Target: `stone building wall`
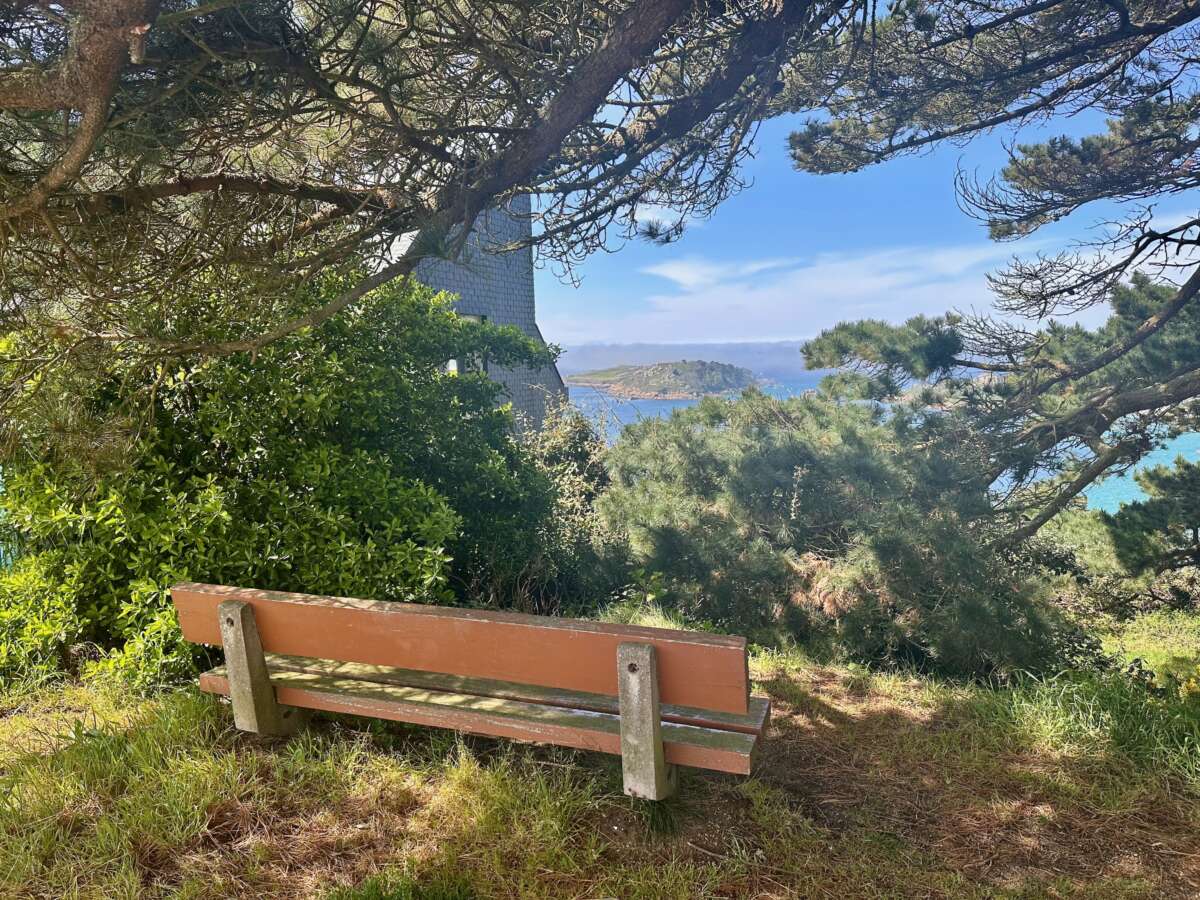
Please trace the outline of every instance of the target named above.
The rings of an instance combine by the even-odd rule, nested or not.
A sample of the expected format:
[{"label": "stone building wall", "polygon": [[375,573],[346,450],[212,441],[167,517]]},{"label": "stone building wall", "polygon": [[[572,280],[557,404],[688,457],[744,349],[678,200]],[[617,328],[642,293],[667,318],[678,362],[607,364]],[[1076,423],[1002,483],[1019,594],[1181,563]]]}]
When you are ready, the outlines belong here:
[{"label": "stone building wall", "polygon": [[[530,248],[500,253],[492,249],[530,234],[529,201],[527,197],[514,203],[513,214],[503,210],[490,210],[480,216],[461,258],[456,262],[434,259],[422,260],[416,271],[417,279],[432,287],[459,295],[456,308],[461,314],[485,317],[491,323],[516,326],[533,338],[543,341],[536,319],[532,252]],[[517,415],[519,428],[539,425],[543,418],[547,404],[566,398],[566,389],[556,368],[552,365],[543,369],[489,367],[489,375],[504,387]]]}]

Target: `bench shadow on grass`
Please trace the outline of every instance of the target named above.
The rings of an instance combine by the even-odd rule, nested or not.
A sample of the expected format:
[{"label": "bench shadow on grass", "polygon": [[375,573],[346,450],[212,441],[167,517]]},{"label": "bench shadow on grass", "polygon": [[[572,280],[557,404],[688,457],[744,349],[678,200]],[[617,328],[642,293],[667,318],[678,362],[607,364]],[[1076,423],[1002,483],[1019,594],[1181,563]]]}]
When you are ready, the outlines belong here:
[{"label": "bench shadow on grass", "polygon": [[[772,726],[751,779],[685,771],[681,795],[654,811],[620,798],[619,762],[609,757],[536,748],[509,752],[511,745],[486,739],[462,738],[481,768],[452,776],[454,804],[463,811],[443,838],[469,856],[522,849],[507,831],[521,826],[523,815],[560,829],[566,841],[561,855],[530,837],[528,875],[551,896],[1003,896],[1193,897],[1200,888],[1200,842],[1196,798],[1179,784],[1146,772],[1134,773],[1116,752],[1052,750],[1037,728],[998,699],[1002,693],[969,688],[929,694],[895,680],[883,685],[833,669],[814,668],[795,675],[774,675],[757,684],[774,705]],[[488,773],[511,764],[514,755],[524,768],[498,780]],[[535,771],[546,764],[564,777],[548,786]],[[476,871],[471,879],[487,893],[486,875]],[[511,872],[521,864],[511,855],[502,867]],[[575,789],[573,802],[560,800]]]},{"label": "bench shadow on grass", "polygon": [[1003,701],[1003,693],[966,688],[917,697],[920,691],[889,690],[859,689],[834,671],[815,669],[803,679],[776,675],[759,683],[774,705],[772,731],[756,768],[756,779],[781,793],[817,825],[835,834],[876,833],[893,839],[974,884],[992,889],[1082,892],[1103,896],[1196,896],[1200,889],[1200,840],[1195,826],[1200,813],[1196,795],[1176,780],[1151,771],[1134,771],[1129,760],[1108,747],[1054,748],[1034,710],[1032,720]]}]

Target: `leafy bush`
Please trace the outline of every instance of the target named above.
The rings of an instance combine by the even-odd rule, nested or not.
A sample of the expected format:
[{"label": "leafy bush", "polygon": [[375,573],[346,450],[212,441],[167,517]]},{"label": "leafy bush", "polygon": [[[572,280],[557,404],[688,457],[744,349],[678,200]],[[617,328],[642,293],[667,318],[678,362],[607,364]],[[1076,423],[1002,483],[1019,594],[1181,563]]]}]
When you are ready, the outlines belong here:
[{"label": "leafy bush", "polygon": [[60,671],[66,662],[65,653],[81,636],[81,622],[72,603],[74,584],[56,582],[50,573],[58,568],[56,556],[52,552],[22,560],[0,572],[0,688],[14,675],[26,681],[36,681]]},{"label": "leafy bush", "polygon": [[541,428],[527,435],[525,444],[531,459],[553,487],[553,505],[539,525],[535,552],[510,592],[524,600],[525,608],[542,613],[565,611],[577,614],[595,613],[628,578],[628,551],[622,534],[606,525],[597,514],[596,501],[610,483],[604,460],[607,448],[595,425],[567,401],[550,407]]},{"label": "leafy bush", "polygon": [[1054,619],[1041,601],[1037,561],[1027,552],[1002,552],[989,547],[987,490],[963,459],[929,451],[920,437],[938,425],[926,412],[815,395],[781,401],[750,390],[737,400],[708,399],[663,421],[647,421],[629,427],[608,455],[613,485],[599,503],[608,524],[627,530],[637,562],[666,577],[666,599],[691,618],[707,619],[727,628],[764,634],[783,630],[808,641],[831,638],[851,656],[868,661],[907,663],[954,674],[982,674],[1002,669],[1047,667],[1059,658],[1072,631]]},{"label": "leafy bush", "polygon": [[540,519],[553,503],[553,486],[511,437],[511,416],[499,407],[499,388],[482,374],[448,375],[444,360],[484,353],[497,363],[544,364],[546,354],[517,332],[462,320],[423,288],[384,290],[351,313],[271,345],[258,354],[204,360],[173,370],[100,372],[85,393],[60,398],[72,414],[108,420],[146,395],[144,378],[154,378],[152,403],[140,408],[121,453],[89,457],[56,438],[55,423],[32,419],[23,425],[24,445],[6,458],[0,514],[28,555],[0,584],[4,609],[0,675],[45,664],[70,641],[85,639],[113,650],[105,664],[145,681],[188,670],[191,652],[181,646],[167,592],[172,582],[191,580],[410,601],[452,600],[452,585],[471,583],[496,558],[518,568],[527,563]]}]

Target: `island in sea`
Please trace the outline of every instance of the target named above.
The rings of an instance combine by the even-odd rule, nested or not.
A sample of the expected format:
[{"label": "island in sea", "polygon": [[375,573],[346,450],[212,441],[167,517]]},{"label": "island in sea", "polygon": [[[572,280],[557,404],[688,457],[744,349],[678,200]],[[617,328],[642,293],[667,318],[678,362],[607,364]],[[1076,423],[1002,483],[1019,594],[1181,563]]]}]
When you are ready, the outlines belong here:
[{"label": "island in sea", "polygon": [[628,399],[666,399],[685,400],[740,391],[758,383],[759,379],[748,369],[726,363],[698,360],[681,360],[643,365],[623,365],[568,375],[565,380],[571,385],[595,388],[613,396]]}]

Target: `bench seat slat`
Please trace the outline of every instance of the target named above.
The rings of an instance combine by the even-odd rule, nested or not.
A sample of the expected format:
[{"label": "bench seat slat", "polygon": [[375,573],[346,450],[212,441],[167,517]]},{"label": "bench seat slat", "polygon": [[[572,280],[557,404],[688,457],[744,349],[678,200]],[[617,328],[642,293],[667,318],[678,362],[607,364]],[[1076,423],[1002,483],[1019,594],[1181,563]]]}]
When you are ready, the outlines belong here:
[{"label": "bench seat slat", "polygon": [[[313,673],[356,680],[481,696],[524,701],[542,705],[617,714],[620,707],[617,698],[606,695],[486,679],[426,672],[408,669],[275,654],[266,654],[267,664],[271,669]],[[759,735],[763,732],[769,717],[770,703],[765,697],[750,697],[750,713],[743,715],[665,704],[661,708],[663,721]]]},{"label": "bench seat slat", "polygon": [[[270,679],[281,704],[330,712],[374,717],[495,737],[550,744],[620,755],[620,721],[617,715],[589,710],[573,709],[514,700],[376,682],[269,666]],[[744,775],[749,773],[758,735],[665,722],[662,729],[667,762],[675,764]],[[201,675],[200,690],[228,695],[228,683],[223,665]]]}]

